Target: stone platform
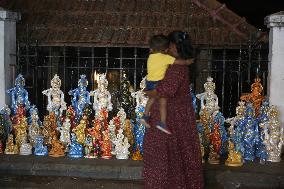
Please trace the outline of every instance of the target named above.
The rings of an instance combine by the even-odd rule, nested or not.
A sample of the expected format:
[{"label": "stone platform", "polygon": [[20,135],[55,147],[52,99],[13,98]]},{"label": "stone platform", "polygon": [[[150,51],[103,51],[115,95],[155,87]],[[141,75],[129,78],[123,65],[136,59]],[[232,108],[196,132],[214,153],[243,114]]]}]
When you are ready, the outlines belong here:
[{"label": "stone platform", "polygon": [[[141,182],[143,180],[142,173],[143,161],[124,160],[110,159],[111,160],[95,159],[72,159],[65,157],[58,158],[31,156],[9,155],[0,155],[0,177],[8,175],[23,176],[58,177],[74,177],[82,179],[93,179],[100,180]],[[214,165],[204,164],[204,173],[207,189],[219,188],[232,189],[238,188],[249,189],[284,189],[284,162],[276,163],[269,163],[262,165],[256,162],[250,162],[241,167],[228,167],[223,164],[219,165]]]}]

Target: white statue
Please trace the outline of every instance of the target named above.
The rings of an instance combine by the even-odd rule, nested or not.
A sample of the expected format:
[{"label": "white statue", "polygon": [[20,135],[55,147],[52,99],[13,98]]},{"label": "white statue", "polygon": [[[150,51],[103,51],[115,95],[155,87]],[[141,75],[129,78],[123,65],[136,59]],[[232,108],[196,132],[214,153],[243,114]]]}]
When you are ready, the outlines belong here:
[{"label": "white statue", "polygon": [[23,141],[20,147],[20,151],[19,154],[22,155],[31,155],[32,153],[32,146],[29,142],[28,144],[26,139],[25,141]]},{"label": "white statue", "polygon": [[138,112],[139,112],[139,108],[144,107],[146,106],[148,99],[148,98],[145,94],[144,90],[146,86],[145,80],[146,82],[146,77],[144,77],[140,83],[140,90],[131,93],[131,96],[136,99],[136,106],[135,111]]},{"label": "white statue", "polygon": [[118,113],[117,114],[116,118],[117,117],[118,117],[120,121],[120,126],[123,130],[125,126],[126,114],[126,113],[123,108],[120,108]]},{"label": "white statue", "polygon": [[115,141],[114,142],[115,146],[115,150],[116,158],[119,159],[128,159],[129,152],[128,148],[130,147],[130,143],[129,145],[127,137],[124,137],[123,133],[123,129],[120,128],[118,131],[118,133]]},{"label": "white statue", "polygon": [[275,106],[271,106],[268,116],[269,116],[269,120],[268,124],[264,124],[264,133],[265,135],[263,143],[265,144],[267,151],[268,156],[267,161],[276,162],[280,162],[281,160],[281,153],[284,140],[284,130],[283,125],[279,122],[278,117],[279,112]]},{"label": "white statue", "polygon": [[99,113],[102,109],[106,109],[108,111],[112,111],[111,95],[110,93],[107,89],[108,86],[108,82],[106,78],[106,74],[98,74],[98,78],[97,82],[98,84],[98,88],[90,93],[92,94],[91,95],[95,96],[94,97],[93,109],[95,110],[97,116]]},{"label": "white statue", "polygon": [[198,94],[196,96],[200,101],[201,99],[201,110],[205,108],[207,112],[209,112],[211,115],[218,106],[218,98],[216,94],[214,93],[215,91],[215,83],[213,82],[213,78],[209,77],[208,76],[207,81],[204,85],[205,91],[204,93]]},{"label": "white statue", "polygon": [[70,136],[70,129],[71,125],[70,120],[67,116],[66,118],[62,126],[63,127],[57,127],[57,129],[60,133],[60,138],[59,140],[64,144],[67,146],[71,143]]},{"label": "white statue", "polygon": [[109,129],[109,134],[110,140],[112,144],[112,152],[111,150],[112,155],[115,155],[115,148],[116,134],[115,135],[116,131],[116,127],[113,120],[110,120],[108,127]]},{"label": "white statue", "polygon": [[64,94],[60,89],[61,85],[61,81],[57,75],[56,73],[55,75],[51,81],[51,88],[43,91],[41,92],[48,97],[48,101],[47,110],[50,112],[54,111],[57,116],[61,116],[63,111],[66,110],[66,103],[64,100]]}]

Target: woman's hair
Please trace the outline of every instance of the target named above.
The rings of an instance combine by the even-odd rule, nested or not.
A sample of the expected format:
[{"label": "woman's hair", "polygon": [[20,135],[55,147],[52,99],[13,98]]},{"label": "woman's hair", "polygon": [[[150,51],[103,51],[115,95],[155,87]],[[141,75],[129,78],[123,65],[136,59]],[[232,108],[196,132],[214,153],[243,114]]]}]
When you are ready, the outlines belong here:
[{"label": "woman's hair", "polygon": [[194,50],[192,46],[190,38],[188,34],[188,33],[180,31],[172,31],[168,36],[169,41],[172,43],[176,44],[177,51],[179,58],[185,59],[194,58]]}]

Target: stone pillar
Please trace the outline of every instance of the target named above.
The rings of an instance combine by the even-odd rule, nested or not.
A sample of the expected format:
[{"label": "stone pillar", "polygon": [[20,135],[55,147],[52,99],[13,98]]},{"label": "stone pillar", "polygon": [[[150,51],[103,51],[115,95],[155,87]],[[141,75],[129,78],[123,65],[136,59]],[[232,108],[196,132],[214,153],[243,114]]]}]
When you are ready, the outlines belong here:
[{"label": "stone pillar", "polygon": [[265,23],[270,30],[269,35],[269,59],[268,72],[269,70],[268,77],[268,94],[270,105],[276,105],[280,112],[280,119],[283,124],[284,122],[284,11],[283,11],[270,15],[265,18]]},{"label": "stone pillar", "polygon": [[13,76],[13,67],[16,63],[16,21],[20,19],[20,14],[18,13],[13,12],[5,10],[4,9],[0,7],[0,108],[2,108],[4,104],[8,104],[10,99],[9,98],[9,97],[6,93],[6,89],[8,89],[12,87],[13,83],[12,84]]}]

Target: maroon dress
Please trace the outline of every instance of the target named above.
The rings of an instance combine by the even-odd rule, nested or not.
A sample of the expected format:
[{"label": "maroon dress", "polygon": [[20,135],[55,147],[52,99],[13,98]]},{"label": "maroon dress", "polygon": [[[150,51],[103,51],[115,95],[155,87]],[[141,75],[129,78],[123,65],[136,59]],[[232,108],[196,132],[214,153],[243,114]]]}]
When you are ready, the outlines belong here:
[{"label": "maroon dress", "polygon": [[167,104],[167,125],[173,134],[168,135],[157,129],[155,126],[160,119],[159,105],[157,101],[154,104],[151,109],[151,118],[149,121],[151,128],[146,130],[143,147],[144,169],[143,173],[145,184],[145,189],[199,189],[203,188],[203,172],[202,168],[200,147],[195,118],[191,98],[189,94],[189,87],[188,70],[187,66],[177,65],[171,65],[168,69],[164,79],[157,87],[157,90],[159,95],[168,99]]}]

